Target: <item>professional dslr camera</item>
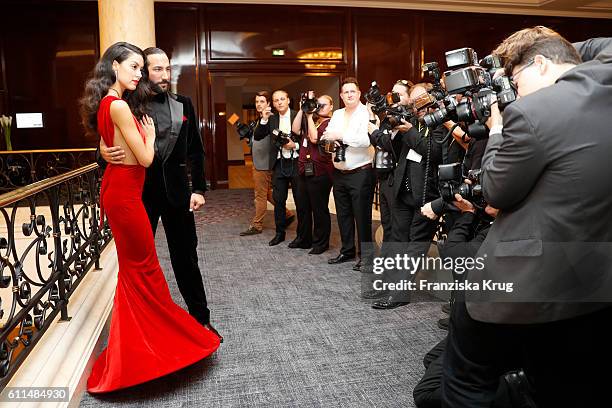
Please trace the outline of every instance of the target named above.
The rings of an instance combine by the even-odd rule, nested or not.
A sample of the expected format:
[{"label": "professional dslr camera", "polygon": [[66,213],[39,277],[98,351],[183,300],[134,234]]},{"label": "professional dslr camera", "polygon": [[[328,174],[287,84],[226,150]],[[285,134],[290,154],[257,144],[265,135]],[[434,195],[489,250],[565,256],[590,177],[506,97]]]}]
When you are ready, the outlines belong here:
[{"label": "professional dslr camera", "polygon": [[285,133],[278,129],[274,129],[271,133],[273,144],[279,149],[280,149],[291,141],[298,143],[296,136],[292,133]]},{"label": "professional dslr camera", "polygon": [[[453,69],[445,72],[445,85],[447,94],[442,98],[441,92],[436,92],[435,97],[442,101],[443,107],[423,117],[423,122],[430,128],[436,127],[450,119],[456,122],[461,122],[467,126],[467,131],[471,138],[480,139],[488,137],[488,130],[484,124],[491,114],[490,108],[492,104],[496,102],[501,110],[516,99],[517,95],[508,77],[504,75],[493,79],[493,75],[502,65],[499,57],[490,55],[479,61],[476,52],[469,47],[445,52],[448,68]],[[439,70],[431,63],[427,63],[422,69],[431,74],[439,82]]]},{"label": "professional dslr camera", "polygon": [[254,130],[257,124],[257,120],[251,121],[248,125],[243,123],[239,120],[239,116],[233,113],[228,120],[228,123],[235,127],[240,139],[246,139],[248,143],[253,137]]},{"label": "professional dslr camera", "polygon": [[321,106],[317,101],[316,97],[313,91],[308,91],[301,94],[301,111],[307,114],[312,114],[317,112],[320,110]]},{"label": "professional dslr camera", "polygon": [[326,154],[330,154],[335,153],[334,162],[342,162],[346,160],[345,153],[346,155],[346,147],[349,145],[344,144],[340,141],[334,141],[323,139],[318,141],[318,145],[321,151]]},{"label": "professional dslr camera", "polygon": [[381,117],[381,130],[385,129],[390,130],[397,126],[402,124],[402,120],[415,124],[417,116],[411,107],[400,105],[400,95],[395,92],[389,92],[386,96],[382,94],[376,81],[373,81],[364,98],[372,105],[371,111]]},{"label": "professional dslr camera", "polygon": [[[458,194],[465,199],[471,202],[476,208],[484,208],[486,205],[482,192],[482,187],[480,177],[482,172],[481,168],[468,171],[467,177],[462,176],[462,163],[455,163],[453,164],[439,165],[438,173],[439,185],[439,191],[443,200],[449,203],[456,201],[455,194]],[[468,184],[463,181],[466,177],[473,184]]]}]

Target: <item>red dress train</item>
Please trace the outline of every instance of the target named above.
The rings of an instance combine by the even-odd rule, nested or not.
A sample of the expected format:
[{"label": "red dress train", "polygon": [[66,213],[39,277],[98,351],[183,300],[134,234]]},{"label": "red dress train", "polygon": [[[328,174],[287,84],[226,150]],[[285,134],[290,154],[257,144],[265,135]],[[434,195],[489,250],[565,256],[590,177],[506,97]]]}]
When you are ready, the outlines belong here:
[{"label": "red dress train", "polygon": [[[181,369],[212,354],[219,347],[219,338],[201,325],[184,310],[173,302],[163,273],[158,261],[151,227],[141,198],[146,169],[139,165],[117,165],[109,164],[103,178],[100,196],[102,210],[107,216],[115,241],[119,266],[118,280],[114,300],[108,345],[96,361],[87,383],[87,390],[92,393],[108,392],[142,383]],[[119,98],[108,96],[102,99],[98,112],[98,129],[107,146],[113,146],[114,126],[110,116],[110,104]],[[142,135],[140,124],[134,119]]]}]

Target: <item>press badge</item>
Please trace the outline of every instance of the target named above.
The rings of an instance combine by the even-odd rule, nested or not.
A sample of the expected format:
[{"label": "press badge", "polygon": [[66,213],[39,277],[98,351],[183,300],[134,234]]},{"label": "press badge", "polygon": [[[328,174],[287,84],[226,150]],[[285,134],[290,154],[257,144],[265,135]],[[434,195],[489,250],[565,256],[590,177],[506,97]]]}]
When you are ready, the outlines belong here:
[{"label": "press badge", "polygon": [[407,159],[413,161],[417,163],[420,163],[422,159],[422,155],[418,154],[417,152],[412,149],[411,148],[407,156]]}]

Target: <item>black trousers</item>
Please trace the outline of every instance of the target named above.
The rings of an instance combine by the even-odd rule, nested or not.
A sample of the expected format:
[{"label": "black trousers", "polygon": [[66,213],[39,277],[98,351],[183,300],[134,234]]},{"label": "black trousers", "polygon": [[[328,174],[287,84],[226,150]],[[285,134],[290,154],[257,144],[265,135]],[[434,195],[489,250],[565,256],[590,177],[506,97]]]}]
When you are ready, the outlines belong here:
[{"label": "black trousers", "polygon": [[612,317],[612,307],[583,316],[549,323],[516,325],[484,323],[473,320],[469,315],[464,302],[455,302],[452,309],[448,342],[444,356],[442,388],[443,407],[489,407],[494,399],[500,375],[521,366],[531,379],[535,390],[534,399],[538,408],[609,407],[609,371],[612,361],[612,336],[608,327]]},{"label": "black trousers", "polygon": [[356,248],[355,243],[355,223],[357,226],[358,238],[358,242],[372,242],[372,205],[375,183],[375,175],[372,168],[364,168],[352,173],[347,174],[335,169],[333,184],[333,192],[342,244],[341,253],[349,256],[360,255],[360,246]]},{"label": "black trousers", "polygon": [[170,205],[162,194],[155,197],[143,197],[143,202],[149,218],[154,236],[160,216],[163,224],[174,274],[181,294],[186,302],[189,313],[202,324],[210,323],[210,312],[207,306],[207,301],[201,273],[198,265],[197,250],[197,237],[194,216],[187,208],[177,208]]},{"label": "black trousers", "polygon": [[328,248],[331,231],[331,219],[329,209],[329,196],[331,191],[332,183],[331,177],[327,174],[316,176],[308,176],[300,175],[298,184],[299,194],[303,207],[303,217],[298,234],[298,239],[306,244],[312,244],[312,248]]},{"label": "black trousers", "polygon": [[287,227],[286,214],[286,203],[290,186],[296,207],[298,222],[297,230],[298,232],[303,228],[301,224],[304,217],[304,211],[299,192],[298,162],[297,158],[293,159],[278,159],[275,165],[273,176],[273,198],[275,202],[274,210],[276,233],[284,235]]},{"label": "black trousers", "polygon": [[393,230],[392,213],[392,208],[394,199],[393,194],[393,187],[389,185],[389,181],[392,175],[386,175],[378,178],[379,187],[379,201],[381,221],[383,229],[383,243],[391,242],[393,238],[392,228]]},{"label": "black trousers", "polygon": [[446,347],[447,338],[444,339],[438,343],[428,352],[424,358],[424,363],[426,370],[423,376],[413,391],[413,397],[417,408],[441,408],[441,393],[440,389],[441,385],[443,369],[443,354]]}]

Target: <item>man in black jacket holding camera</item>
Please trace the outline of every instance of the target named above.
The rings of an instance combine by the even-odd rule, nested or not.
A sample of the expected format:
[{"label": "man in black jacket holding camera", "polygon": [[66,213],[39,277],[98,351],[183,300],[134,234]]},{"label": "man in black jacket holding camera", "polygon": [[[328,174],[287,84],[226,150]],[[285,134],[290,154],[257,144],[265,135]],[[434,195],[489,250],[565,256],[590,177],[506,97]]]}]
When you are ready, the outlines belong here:
[{"label": "man in black jacket holding camera", "polygon": [[[392,190],[392,207],[391,211],[392,227],[392,237],[394,252],[408,253],[409,256],[417,257],[427,253],[436,230],[437,222],[430,220],[421,214],[420,207],[426,202],[433,200],[439,196],[437,183],[437,169],[442,160],[442,150],[440,142],[446,133],[442,127],[431,130],[420,123],[414,126],[404,120],[405,131],[396,134],[394,139],[401,138],[401,149],[397,156],[398,162],[392,174],[387,182]],[[391,309],[408,304],[409,300],[407,294],[399,293],[392,293],[387,299],[374,303],[372,307],[376,309]],[[393,149],[393,143],[389,134],[382,134],[375,124],[370,123],[369,131],[373,140],[379,139],[377,144],[386,145],[385,149]],[[428,90],[429,84],[416,84],[410,88],[409,98],[415,100],[423,96]],[[418,112],[420,118],[427,112],[423,109]]]},{"label": "man in black jacket holding camera", "polygon": [[[273,177],[273,196],[275,203],[274,209],[276,233],[273,239],[269,243],[270,247],[277,245],[285,240],[285,231],[288,226],[285,209],[289,186],[291,186],[297,213],[298,222],[297,231],[301,231],[300,224],[303,219],[301,212],[302,208],[299,198],[298,181],[298,155],[299,145],[292,140],[292,125],[296,112],[289,108],[289,94],[284,90],[276,90],[272,95],[272,102],[276,111],[273,115],[270,106],[264,109],[260,122],[254,133],[254,140],[259,141],[268,138],[272,146],[270,160],[271,166],[274,170]],[[289,247],[301,247],[298,238],[291,243]]]}]

